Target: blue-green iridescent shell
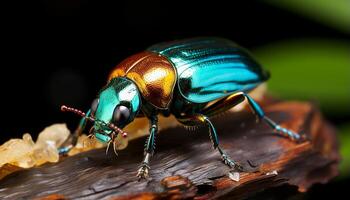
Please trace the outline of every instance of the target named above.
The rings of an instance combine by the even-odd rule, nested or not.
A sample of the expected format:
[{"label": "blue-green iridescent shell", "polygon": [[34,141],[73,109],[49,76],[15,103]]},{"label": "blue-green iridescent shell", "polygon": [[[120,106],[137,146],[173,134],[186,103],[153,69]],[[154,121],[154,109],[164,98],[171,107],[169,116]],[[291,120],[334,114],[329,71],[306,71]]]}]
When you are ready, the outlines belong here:
[{"label": "blue-green iridescent shell", "polygon": [[172,42],[156,44],[147,50],[163,55],[171,61],[177,70],[179,91],[186,100],[195,103],[205,103],[222,98],[238,91],[248,91],[254,88],[261,83],[269,78],[269,74],[242,48],[228,40],[220,38],[193,38],[195,39],[181,40]]},{"label": "blue-green iridescent shell", "polygon": [[[94,127],[97,132],[99,130],[106,131],[110,130],[105,124],[111,123],[113,119],[113,113],[116,106],[121,105],[127,105],[130,109],[130,114],[129,121],[127,121],[123,124],[116,124],[121,128],[122,128],[132,121],[137,114],[141,106],[141,97],[138,90],[136,85],[130,80],[126,78],[122,77],[117,77],[119,78],[115,78],[108,83],[99,94],[99,103],[95,115],[96,120]],[[108,138],[100,138],[96,135],[97,139],[103,140]]]}]

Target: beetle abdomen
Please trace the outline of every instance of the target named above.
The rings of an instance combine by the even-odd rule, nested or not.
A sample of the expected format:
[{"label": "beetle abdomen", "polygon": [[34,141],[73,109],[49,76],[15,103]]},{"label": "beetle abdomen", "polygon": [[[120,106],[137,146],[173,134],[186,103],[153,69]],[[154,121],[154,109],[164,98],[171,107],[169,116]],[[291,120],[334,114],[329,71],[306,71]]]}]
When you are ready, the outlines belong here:
[{"label": "beetle abdomen", "polygon": [[191,102],[198,103],[206,103],[224,97],[237,91],[248,91],[254,88],[262,82],[268,79],[268,73],[262,69],[258,63],[243,49],[229,40],[218,38],[195,38],[193,39],[183,40],[167,43],[163,43],[152,46],[148,50],[162,55],[169,59],[177,69],[178,77],[178,84],[180,92],[184,98]]}]

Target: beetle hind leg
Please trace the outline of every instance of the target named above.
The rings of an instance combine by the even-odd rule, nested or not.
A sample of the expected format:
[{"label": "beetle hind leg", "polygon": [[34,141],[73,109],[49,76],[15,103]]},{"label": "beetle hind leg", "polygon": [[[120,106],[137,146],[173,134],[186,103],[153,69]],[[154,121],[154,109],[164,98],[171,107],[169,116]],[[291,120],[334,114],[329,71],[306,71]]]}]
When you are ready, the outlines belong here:
[{"label": "beetle hind leg", "polygon": [[264,111],[262,109],[248,94],[242,93],[242,95],[244,95],[248,101],[249,104],[254,113],[259,119],[263,119],[270,127],[277,131],[277,133],[285,137],[287,137],[291,139],[293,141],[301,141],[305,139],[304,137],[303,137],[299,134],[288,129],[282,127],[275,122],[271,119],[265,115]]},{"label": "beetle hind leg", "polygon": [[300,135],[301,134],[296,133],[291,130],[284,128],[279,125],[271,119],[266,116],[263,117],[263,118],[265,122],[280,134],[285,137],[287,137],[294,141],[301,141],[305,139],[305,138]]},{"label": "beetle hind leg", "polygon": [[253,112],[257,117],[258,119],[262,119],[263,120],[279,134],[285,137],[287,137],[294,141],[302,141],[304,138],[297,133],[294,132],[288,129],[282,127],[275,122],[271,119],[267,117],[261,107],[247,94],[243,92],[237,92],[225,98],[220,100],[214,104],[205,109],[204,109],[203,113],[209,116],[213,116],[225,111],[242,102],[243,102],[246,98]]},{"label": "beetle hind leg", "polygon": [[231,168],[234,168],[240,171],[243,171],[243,167],[238,163],[231,159],[223,150],[220,146],[216,130],[212,123],[207,116],[206,116],[202,114],[197,114],[193,115],[179,118],[178,119],[181,123],[187,125],[204,124],[208,126],[209,130],[209,135],[212,142],[213,148],[218,150],[222,158],[223,162]]}]

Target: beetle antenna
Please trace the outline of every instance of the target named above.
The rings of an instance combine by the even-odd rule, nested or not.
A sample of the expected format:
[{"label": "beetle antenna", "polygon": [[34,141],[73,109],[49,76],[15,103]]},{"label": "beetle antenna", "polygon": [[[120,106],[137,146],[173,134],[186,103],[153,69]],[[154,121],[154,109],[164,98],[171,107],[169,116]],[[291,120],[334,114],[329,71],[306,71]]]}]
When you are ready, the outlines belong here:
[{"label": "beetle antenna", "polygon": [[105,152],[107,156],[108,152],[110,145],[112,141],[109,141],[107,145],[106,151]]},{"label": "beetle antenna", "polygon": [[112,135],[112,140],[111,138],[113,145],[113,149],[116,156],[118,156],[118,155],[115,142],[115,134],[116,134],[113,130]]},{"label": "beetle antenna", "polygon": [[89,131],[89,135],[93,135],[93,133],[95,129],[93,126],[92,126]]},{"label": "beetle antenna", "polygon": [[80,110],[70,107],[63,105],[61,107],[61,111],[66,112],[72,112],[80,116],[89,120],[93,122],[95,121],[95,118],[94,118],[90,116],[86,116],[86,113],[85,113]]},{"label": "beetle antenna", "polygon": [[[78,115],[91,121],[91,122],[95,122],[96,120],[95,118],[90,116],[86,116],[86,112],[85,114],[83,111],[70,107],[63,105],[61,107],[61,111],[66,112],[72,112]],[[122,135],[124,138],[127,137],[128,134],[121,129],[116,126],[112,123],[110,123],[106,125],[116,133],[118,134],[122,134]]]},{"label": "beetle antenna", "polygon": [[118,156],[118,155],[115,142],[113,142],[113,149],[116,156]]},{"label": "beetle antenna", "polygon": [[109,122],[108,127],[114,131],[114,132],[118,134],[122,134],[122,135],[124,138],[127,137],[128,134],[116,126],[112,123],[110,123]]}]

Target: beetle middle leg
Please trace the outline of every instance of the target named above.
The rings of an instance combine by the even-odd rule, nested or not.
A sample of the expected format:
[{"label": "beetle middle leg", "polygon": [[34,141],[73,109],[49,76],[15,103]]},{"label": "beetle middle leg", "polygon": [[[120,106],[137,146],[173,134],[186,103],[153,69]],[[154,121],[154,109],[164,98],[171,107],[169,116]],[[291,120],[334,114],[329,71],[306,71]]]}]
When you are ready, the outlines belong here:
[{"label": "beetle middle leg", "polygon": [[150,132],[149,136],[146,141],[145,145],[144,154],[144,158],[139,169],[137,173],[137,177],[140,179],[145,178],[145,179],[149,176],[150,164],[150,159],[154,152],[155,148],[155,137],[158,130],[158,120],[157,116],[153,116],[150,120]]},{"label": "beetle middle leg", "polygon": [[224,163],[230,167],[234,168],[240,171],[243,171],[243,167],[239,164],[230,158],[229,157],[220,146],[216,130],[212,123],[207,116],[206,116],[202,114],[194,114],[194,115],[179,117],[178,120],[182,123],[186,125],[194,125],[200,123],[204,124],[203,123],[207,125],[209,129],[209,135],[212,142],[213,148],[218,150],[221,155],[222,158]]}]

